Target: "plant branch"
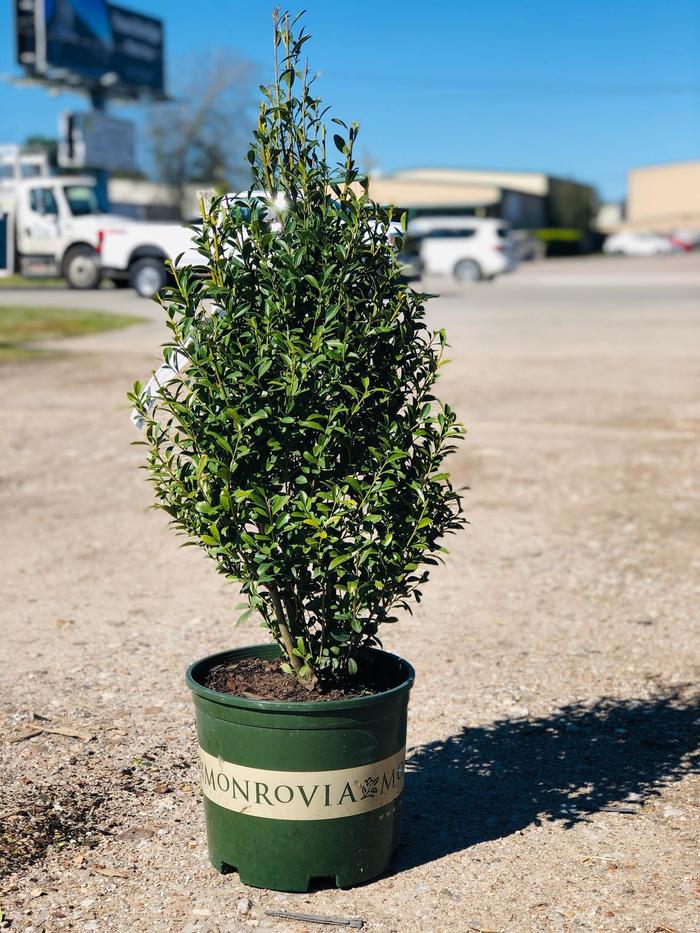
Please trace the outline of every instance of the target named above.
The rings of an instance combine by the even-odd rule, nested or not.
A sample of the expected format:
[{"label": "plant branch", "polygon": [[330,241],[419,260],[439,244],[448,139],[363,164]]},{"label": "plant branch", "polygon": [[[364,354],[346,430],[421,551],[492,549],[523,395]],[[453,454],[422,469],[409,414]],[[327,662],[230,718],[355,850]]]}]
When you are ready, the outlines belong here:
[{"label": "plant branch", "polygon": [[294,646],[277,588],[274,584],[267,584],[267,588],[274,608],[276,618],[276,622],[285,652],[290,664],[296,673],[303,667],[301,659],[294,652]]}]

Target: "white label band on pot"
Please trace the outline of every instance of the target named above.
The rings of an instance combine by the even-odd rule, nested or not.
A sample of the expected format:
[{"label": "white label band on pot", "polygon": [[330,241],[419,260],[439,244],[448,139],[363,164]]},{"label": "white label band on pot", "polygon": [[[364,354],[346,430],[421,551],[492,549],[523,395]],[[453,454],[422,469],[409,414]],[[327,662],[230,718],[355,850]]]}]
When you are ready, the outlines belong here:
[{"label": "white label band on pot", "polygon": [[213,756],[200,748],[199,752],[202,769],[202,787],[204,795],[217,805],[236,812],[258,817],[280,820],[322,820],[353,816],[379,808],[391,802],[402,793],[404,782],[405,748],[385,760],[354,768],[325,771],[272,771],[235,764]]}]

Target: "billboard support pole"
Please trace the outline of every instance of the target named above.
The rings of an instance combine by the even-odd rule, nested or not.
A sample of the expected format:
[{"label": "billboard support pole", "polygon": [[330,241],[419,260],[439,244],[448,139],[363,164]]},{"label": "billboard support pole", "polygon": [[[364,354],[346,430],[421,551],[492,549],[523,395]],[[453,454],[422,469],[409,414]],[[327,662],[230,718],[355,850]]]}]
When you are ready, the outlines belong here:
[{"label": "billboard support pole", "polygon": [[[97,194],[102,210],[109,211],[109,195],[108,191],[109,175],[109,171],[105,169],[99,168],[95,170]],[[106,112],[106,96],[103,88],[92,88],[90,92],[90,100],[94,111],[102,112]]]}]

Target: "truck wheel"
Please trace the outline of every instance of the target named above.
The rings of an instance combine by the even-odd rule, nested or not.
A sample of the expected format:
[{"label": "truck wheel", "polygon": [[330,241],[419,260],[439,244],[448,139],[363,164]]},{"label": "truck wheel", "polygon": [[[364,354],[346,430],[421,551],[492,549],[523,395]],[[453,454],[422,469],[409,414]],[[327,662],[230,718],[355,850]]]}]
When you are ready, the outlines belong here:
[{"label": "truck wheel", "polygon": [[465,259],[458,262],[454,268],[453,272],[455,279],[459,282],[475,282],[481,280],[482,274],[479,264],[473,260]]},{"label": "truck wheel", "polygon": [[101,280],[101,272],[98,254],[90,247],[86,245],[72,247],[67,252],[63,262],[63,275],[71,288],[84,290],[97,288]]},{"label": "truck wheel", "polygon": [[152,298],[166,283],[166,271],[163,259],[151,258],[142,258],[134,262],[130,269],[130,283],[139,295],[145,298]]}]

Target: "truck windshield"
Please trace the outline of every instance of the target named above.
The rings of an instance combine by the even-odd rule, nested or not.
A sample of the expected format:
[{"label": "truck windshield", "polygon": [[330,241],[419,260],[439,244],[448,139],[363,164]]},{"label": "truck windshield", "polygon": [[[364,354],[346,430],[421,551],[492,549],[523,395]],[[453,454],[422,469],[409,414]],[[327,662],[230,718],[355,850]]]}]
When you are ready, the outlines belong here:
[{"label": "truck windshield", "polygon": [[100,202],[95,188],[88,185],[69,185],[64,188],[65,196],[71,212],[73,216],[80,216],[104,213],[104,209]]}]

